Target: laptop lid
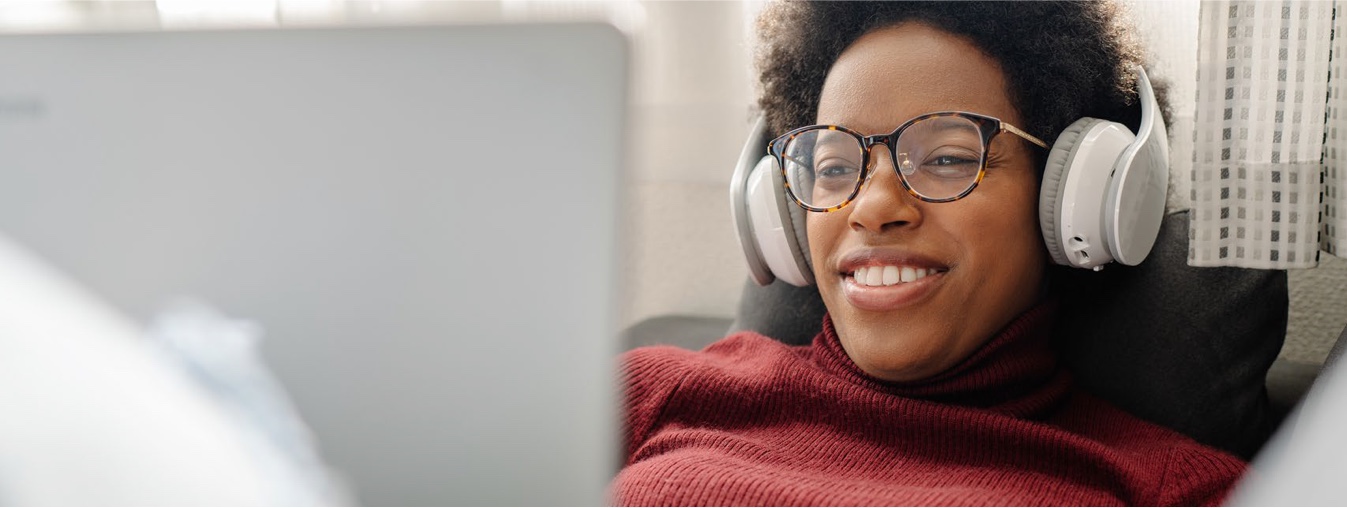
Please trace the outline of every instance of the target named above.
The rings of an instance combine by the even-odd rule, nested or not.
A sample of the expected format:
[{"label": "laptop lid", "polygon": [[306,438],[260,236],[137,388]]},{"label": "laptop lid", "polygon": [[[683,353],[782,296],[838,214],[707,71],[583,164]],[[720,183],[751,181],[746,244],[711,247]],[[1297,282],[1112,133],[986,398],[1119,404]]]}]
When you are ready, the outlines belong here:
[{"label": "laptop lid", "polygon": [[175,297],[198,298],[231,316],[255,320],[265,332],[264,355],[312,428],[327,461],[347,477],[359,501],[368,504],[597,504],[616,465],[613,357],[616,229],[627,70],[625,40],[615,29],[597,23],[436,27],[246,30],[190,32],[13,35],[0,38],[0,229],[142,323]]}]

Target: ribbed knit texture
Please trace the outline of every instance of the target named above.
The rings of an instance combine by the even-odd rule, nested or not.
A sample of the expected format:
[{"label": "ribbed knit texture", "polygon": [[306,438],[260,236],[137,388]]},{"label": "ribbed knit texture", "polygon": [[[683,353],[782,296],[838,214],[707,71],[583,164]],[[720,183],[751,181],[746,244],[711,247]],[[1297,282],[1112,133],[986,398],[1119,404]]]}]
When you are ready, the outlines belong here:
[{"label": "ribbed knit texture", "polygon": [[917,383],[891,383],[864,374],[845,353],[827,316],[822,333],[808,346],[792,347],[754,333],[739,333],[696,352],[666,346],[633,350],[622,358],[626,384],[626,463],[610,487],[611,502],[626,505],[1218,505],[1245,467],[1239,459],[1127,414],[1098,399],[1072,389],[1069,375],[1059,367],[1049,342],[1054,305],[1043,304],[1020,317],[970,357],[943,374]]}]

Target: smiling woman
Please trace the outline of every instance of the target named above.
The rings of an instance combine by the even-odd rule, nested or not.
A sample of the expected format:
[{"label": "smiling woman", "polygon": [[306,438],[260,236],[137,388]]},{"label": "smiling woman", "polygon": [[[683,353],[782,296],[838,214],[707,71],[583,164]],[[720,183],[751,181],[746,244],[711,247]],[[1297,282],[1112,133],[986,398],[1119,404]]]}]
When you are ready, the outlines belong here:
[{"label": "smiling woman", "polygon": [[[895,157],[871,157],[876,166],[865,190],[848,206],[829,213],[810,213],[807,220],[815,277],[844,349],[864,372],[891,381],[916,381],[948,369],[1041,299],[1047,258],[1038,228],[1038,178],[1032,151],[1043,149],[1015,136],[994,136],[989,146],[974,144],[976,152],[964,158],[986,161],[986,180],[958,201],[931,203],[903,189],[894,159],[905,160],[909,150],[889,153]],[[988,115],[1013,124],[1023,122],[1009,96],[1000,66],[967,39],[916,21],[871,30],[846,49],[833,65],[824,84],[817,116],[818,123],[846,125],[864,132],[889,132],[901,122],[932,111],[956,110]],[[922,279],[885,285],[859,281],[855,275],[864,268],[892,271],[924,270],[929,274]],[[905,148],[905,131],[896,146]]]},{"label": "smiling woman", "polygon": [[1058,164],[1043,141],[1084,134],[1074,120],[1087,116],[1119,122],[1135,130],[1147,118],[1138,106],[1137,49],[1119,26],[1113,6],[1105,3],[790,3],[769,5],[759,23],[761,104],[774,139],[768,148],[783,174],[782,190],[804,213],[807,258],[828,313],[812,345],[793,347],[751,332],[733,335],[697,353],[668,347],[637,349],[625,355],[627,456],[611,490],[615,503],[641,505],[872,505],[1218,504],[1245,466],[1240,460],[1128,414],[1074,387],[1049,338],[1057,306],[1045,274],[1051,259],[1040,225],[1040,187],[1062,177],[1043,169]]}]

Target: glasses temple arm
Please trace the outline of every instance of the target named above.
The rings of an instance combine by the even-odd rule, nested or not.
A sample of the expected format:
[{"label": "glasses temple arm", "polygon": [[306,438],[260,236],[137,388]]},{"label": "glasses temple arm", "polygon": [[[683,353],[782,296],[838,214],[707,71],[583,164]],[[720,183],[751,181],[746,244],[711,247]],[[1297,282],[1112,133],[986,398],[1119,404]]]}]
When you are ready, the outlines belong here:
[{"label": "glasses temple arm", "polygon": [[806,165],[800,160],[796,158],[792,157],[788,155],[783,154],[779,156],[788,161],[793,162],[802,166]]},{"label": "glasses temple arm", "polygon": [[1003,122],[1001,126],[1003,130],[1007,131],[1019,136],[1044,149],[1048,149],[1049,147],[1045,142],[1034,136],[1010,124]]}]

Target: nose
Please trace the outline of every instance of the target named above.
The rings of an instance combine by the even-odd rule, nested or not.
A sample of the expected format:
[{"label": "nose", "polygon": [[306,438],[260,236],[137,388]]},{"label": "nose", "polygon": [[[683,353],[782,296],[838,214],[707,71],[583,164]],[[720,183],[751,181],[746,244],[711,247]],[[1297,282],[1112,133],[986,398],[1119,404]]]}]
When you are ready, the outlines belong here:
[{"label": "nose", "polygon": [[850,205],[849,222],[854,229],[860,229],[878,233],[896,228],[913,227],[920,224],[923,215],[921,201],[909,193],[901,181],[893,162],[894,158],[886,145],[876,145],[871,148],[870,160],[871,167],[867,179],[857,197]]}]

